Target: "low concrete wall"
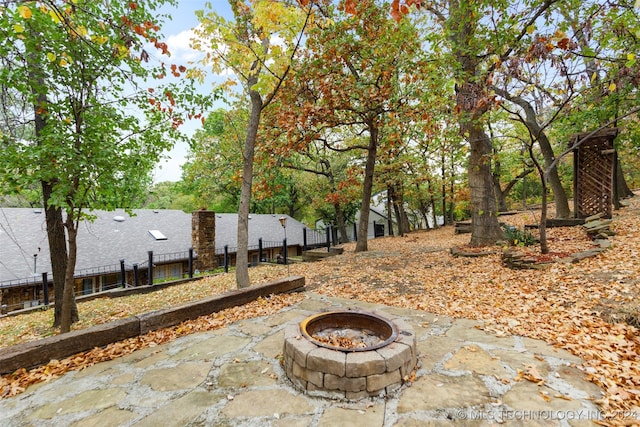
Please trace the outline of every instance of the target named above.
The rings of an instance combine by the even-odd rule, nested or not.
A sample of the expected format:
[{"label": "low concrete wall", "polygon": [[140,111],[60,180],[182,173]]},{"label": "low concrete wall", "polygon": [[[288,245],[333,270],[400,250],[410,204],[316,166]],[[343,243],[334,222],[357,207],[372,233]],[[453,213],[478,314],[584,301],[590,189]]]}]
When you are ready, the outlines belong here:
[{"label": "low concrete wall", "polygon": [[328,251],[326,249],[320,250],[319,249],[306,251],[302,251],[302,260],[306,262],[310,261],[311,262],[317,261],[329,257],[340,255],[344,252],[344,248],[331,247]]},{"label": "low concrete wall", "polygon": [[22,368],[30,368],[48,363],[51,359],[61,359],[71,355],[159,329],[168,327],[234,306],[241,305],[261,297],[298,290],[304,287],[306,279],[302,276],[291,276],[283,279],[232,291],[191,303],[126,318],[80,330],[75,331],[5,348],[0,350],[0,374],[7,374]]}]

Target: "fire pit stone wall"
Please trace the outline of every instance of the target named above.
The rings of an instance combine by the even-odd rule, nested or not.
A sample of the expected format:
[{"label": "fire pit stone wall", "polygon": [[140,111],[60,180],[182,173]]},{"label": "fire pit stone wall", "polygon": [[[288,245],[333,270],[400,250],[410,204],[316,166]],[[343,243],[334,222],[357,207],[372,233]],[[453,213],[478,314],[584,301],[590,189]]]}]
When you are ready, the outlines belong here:
[{"label": "fire pit stone wall", "polygon": [[[300,321],[286,326],[284,341],[284,367],[287,375],[295,387],[311,396],[339,399],[356,400],[368,397],[385,395],[397,391],[415,367],[417,358],[416,349],[416,337],[412,327],[401,319],[392,320],[398,331],[397,339],[385,346],[371,351],[348,352],[322,347],[304,337],[300,328]],[[388,317],[388,315],[378,312],[379,316]]]}]

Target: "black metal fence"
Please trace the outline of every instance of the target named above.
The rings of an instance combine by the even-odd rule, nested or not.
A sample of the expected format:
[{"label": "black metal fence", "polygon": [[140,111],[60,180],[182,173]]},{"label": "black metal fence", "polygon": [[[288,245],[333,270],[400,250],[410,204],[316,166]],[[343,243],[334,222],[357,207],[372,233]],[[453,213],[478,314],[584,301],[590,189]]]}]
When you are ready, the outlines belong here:
[{"label": "black metal fence", "polygon": [[[75,280],[82,280],[82,289],[75,291],[76,297],[111,290],[116,288],[135,287],[147,284],[152,285],[161,281],[173,280],[192,277],[199,272],[194,270],[194,262],[197,258],[197,254],[192,247],[186,251],[158,254],[149,251],[146,262],[130,263],[123,259],[117,264],[106,265],[77,270],[75,276]],[[42,273],[31,277],[7,280],[0,282],[0,292],[6,289],[25,288],[33,294],[18,303],[10,304],[3,303],[0,307],[0,314],[19,309],[42,305],[50,305],[49,286],[52,286],[52,276],[47,273]],[[265,241],[259,239],[258,244],[247,247],[250,253],[258,253],[258,262],[250,265],[256,265],[261,262],[275,262],[288,264],[289,260],[287,241]],[[303,251],[323,247],[329,247],[338,243],[337,235],[333,227],[328,227],[322,231],[303,228]],[[218,268],[228,273],[230,267],[235,266],[235,255],[238,247],[222,246],[215,248],[215,254],[218,261]],[[162,267],[171,264],[181,264],[181,269],[173,274],[159,276],[153,272],[158,266]],[[278,250],[279,258],[269,256]]]}]

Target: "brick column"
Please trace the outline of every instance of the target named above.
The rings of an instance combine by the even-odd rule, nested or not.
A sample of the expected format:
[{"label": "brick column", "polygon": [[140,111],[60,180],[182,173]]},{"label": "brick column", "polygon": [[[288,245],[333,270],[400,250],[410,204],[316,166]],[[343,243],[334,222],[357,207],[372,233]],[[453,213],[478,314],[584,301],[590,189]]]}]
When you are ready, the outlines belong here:
[{"label": "brick column", "polygon": [[195,268],[199,270],[210,270],[217,267],[218,265],[215,255],[215,212],[204,210],[192,212],[192,244],[194,249],[197,254],[197,259],[194,264]]}]

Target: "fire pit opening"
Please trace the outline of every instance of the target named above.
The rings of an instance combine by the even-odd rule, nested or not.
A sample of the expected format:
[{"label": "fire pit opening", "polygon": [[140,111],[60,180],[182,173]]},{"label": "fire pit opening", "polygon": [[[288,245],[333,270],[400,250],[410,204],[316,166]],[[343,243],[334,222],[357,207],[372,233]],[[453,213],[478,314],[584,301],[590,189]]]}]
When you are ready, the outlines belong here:
[{"label": "fire pit opening", "polygon": [[344,310],[315,314],[299,322],[289,324],[285,330],[284,355],[284,365],[286,373],[294,386],[313,396],[357,400],[365,397],[385,395],[397,390],[410,375],[416,364],[416,337],[410,325],[400,319],[389,320],[387,314],[380,312],[372,313],[355,310]]},{"label": "fire pit opening", "polygon": [[338,311],[318,314],[305,319],[300,325],[302,333],[305,337],[320,346],[336,350],[349,352],[354,351],[368,351],[380,348],[394,341],[398,334],[395,325],[382,317],[371,313],[348,311]]}]

